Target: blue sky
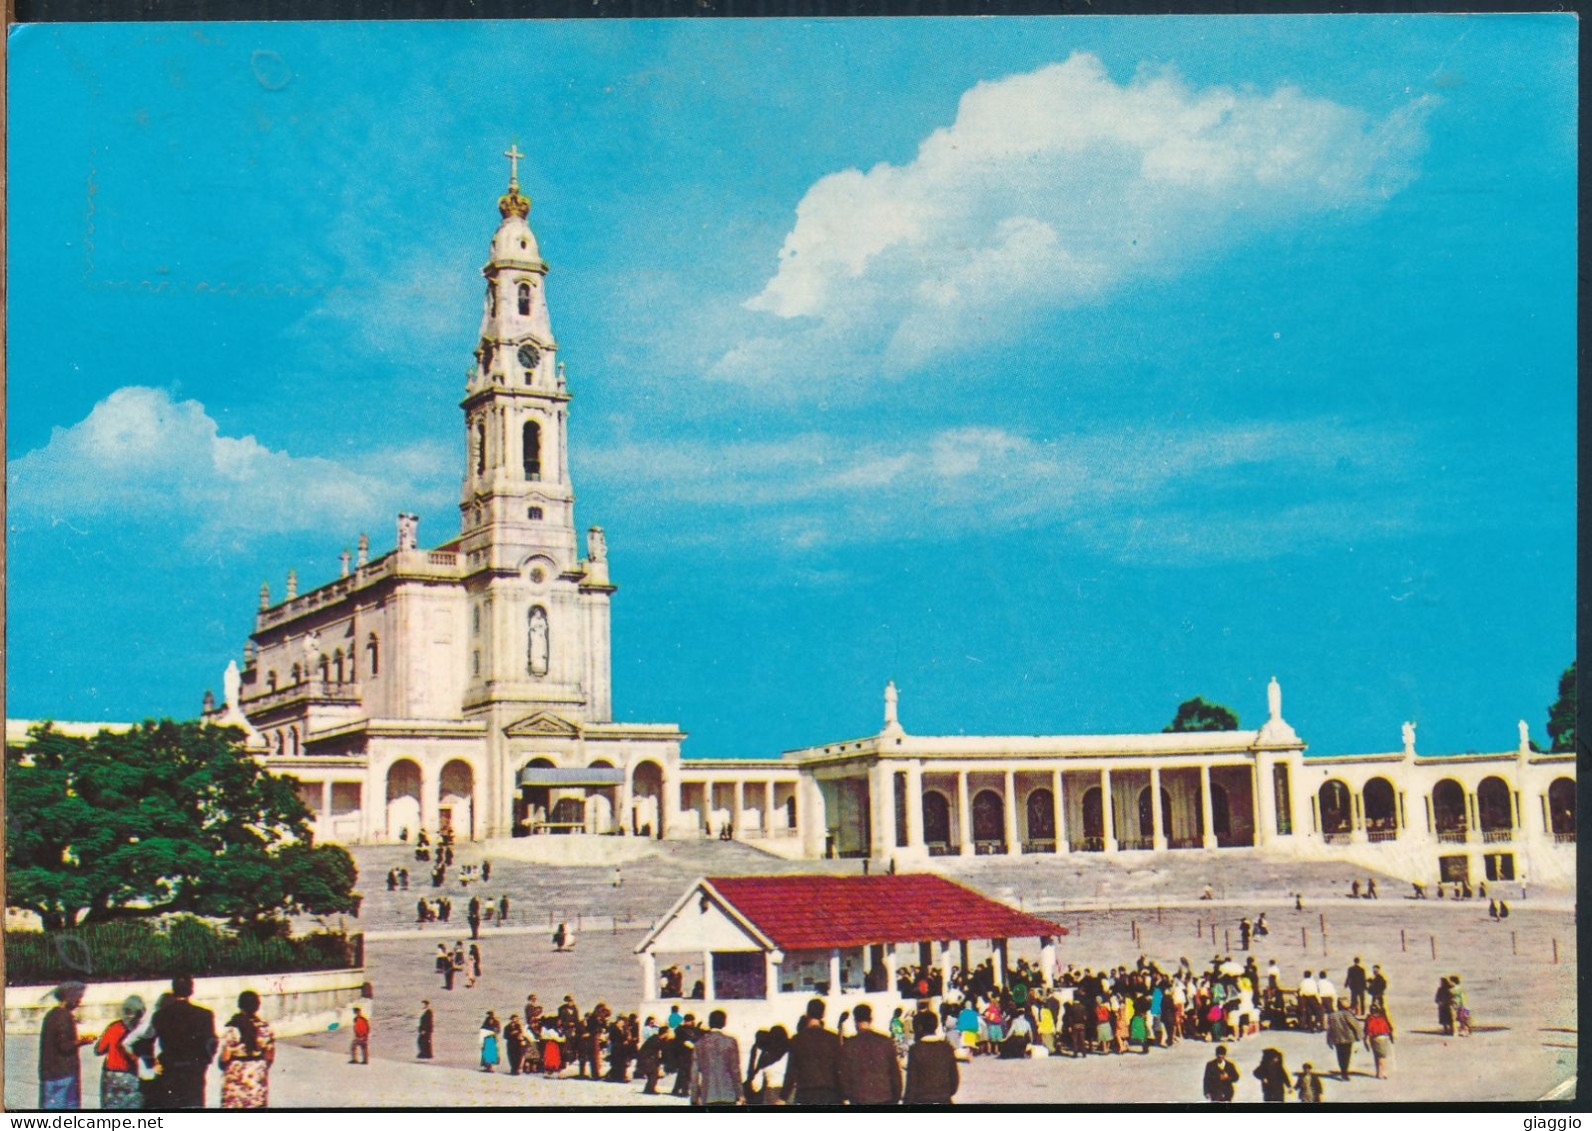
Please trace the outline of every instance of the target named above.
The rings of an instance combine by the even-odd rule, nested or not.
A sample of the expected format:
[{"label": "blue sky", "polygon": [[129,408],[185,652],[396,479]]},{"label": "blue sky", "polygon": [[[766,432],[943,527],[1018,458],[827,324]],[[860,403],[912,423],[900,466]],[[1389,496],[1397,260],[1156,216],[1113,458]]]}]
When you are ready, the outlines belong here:
[{"label": "blue sky", "polygon": [[1226,703],[1257,726],[1275,674],[1288,718],[1317,753],[1394,750],[1409,718],[1424,752],[1511,748],[1521,716],[1537,738],[1574,645],[1576,21],[1566,15],[34,27],[13,31],[10,47],[7,715],[21,718],[189,717],[247,637],[260,581],[325,582],[362,529],[384,553],[399,509],[418,510],[425,542],[451,536],[464,451],[459,399],[479,319],[479,276],[507,172],[500,152],[517,138],[569,382],[579,522],[606,527],[613,564],[616,715],[683,725],[689,754],[752,755],[877,730],[883,682],[899,683],[903,724],[916,733],[1075,733],[1156,730],[1193,694]]}]

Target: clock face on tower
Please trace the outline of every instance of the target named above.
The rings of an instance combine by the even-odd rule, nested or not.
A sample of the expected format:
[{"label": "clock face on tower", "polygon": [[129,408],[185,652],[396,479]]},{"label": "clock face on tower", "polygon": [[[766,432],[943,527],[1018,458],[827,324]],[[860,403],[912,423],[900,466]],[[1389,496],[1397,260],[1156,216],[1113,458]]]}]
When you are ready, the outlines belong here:
[{"label": "clock face on tower", "polygon": [[521,346],[518,351],[518,359],[523,367],[528,370],[534,370],[540,361],[540,352],[536,345],[528,343]]}]

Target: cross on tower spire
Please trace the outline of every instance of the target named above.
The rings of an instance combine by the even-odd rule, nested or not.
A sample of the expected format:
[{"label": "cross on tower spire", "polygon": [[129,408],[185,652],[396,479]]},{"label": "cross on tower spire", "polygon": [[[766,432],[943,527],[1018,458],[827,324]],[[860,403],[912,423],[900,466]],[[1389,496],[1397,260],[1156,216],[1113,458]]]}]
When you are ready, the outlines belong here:
[{"label": "cross on tower spire", "polygon": [[517,161],[526,156],[518,150],[517,143],[511,144],[510,150],[504,152],[503,156],[509,158],[511,162],[511,170],[510,187],[511,191],[518,189],[517,168]]}]

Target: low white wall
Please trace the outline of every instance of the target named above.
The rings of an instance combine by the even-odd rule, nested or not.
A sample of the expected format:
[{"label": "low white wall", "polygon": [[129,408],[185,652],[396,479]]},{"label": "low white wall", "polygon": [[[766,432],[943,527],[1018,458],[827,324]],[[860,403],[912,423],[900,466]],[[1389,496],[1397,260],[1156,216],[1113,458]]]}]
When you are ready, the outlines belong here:
[{"label": "low white wall", "polygon": [[794,1036],[797,1022],[815,996],[822,997],[826,1004],[825,1025],[834,1030],[841,1014],[866,1001],[874,1013],[873,1027],[888,1032],[888,1022],[896,1007],[905,1006],[909,1013],[916,1009],[916,997],[904,999],[894,990],[874,993],[857,992],[840,995],[816,995],[810,992],[778,993],[766,999],[731,999],[706,1001],[692,998],[653,999],[642,1001],[637,1010],[639,1018],[653,1016],[659,1024],[665,1024],[672,1006],[678,1006],[682,1015],[693,1014],[702,1027],[706,1029],[708,1016],[716,1009],[723,1009],[728,1017],[724,1031],[740,1042],[743,1061],[753,1042],[756,1032],[776,1024],[783,1025],[790,1036]]},{"label": "low white wall", "polygon": [[629,863],[651,855],[655,852],[655,842],[648,838],[631,836],[607,836],[584,834],[566,834],[494,839],[480,843],[480,854],[487,859],[506,859],[559,866],[570,865],[608,865]]},{"label": "low white wall", "polygon": [[[217,1013],[217,1031],[236,1010],[238,995],[247,989],[257,992],[262,999],[261,1014],[279,1037],[324,1030],[334,1022],[346,1023],[351,1015],[349,1007],[362,1001],[366,977],[363,968],[311,972],[196,978],[193,1000]],[[129,995],[138,994],[151,1009],[161,993],[171,990],[169,980],[89,983],[77,1015],[82,1030],[98,1032],[119,1016],[120,1005]],[[7,986],[5,992],[5,1029],[7,1034],[38,1033],[46,1013],[56,1005],[53,986]]]}]

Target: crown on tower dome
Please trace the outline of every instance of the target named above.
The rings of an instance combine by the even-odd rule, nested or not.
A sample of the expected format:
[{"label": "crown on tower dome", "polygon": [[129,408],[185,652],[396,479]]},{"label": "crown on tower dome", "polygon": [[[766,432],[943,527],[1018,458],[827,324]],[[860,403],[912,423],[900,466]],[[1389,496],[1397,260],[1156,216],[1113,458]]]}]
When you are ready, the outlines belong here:
[{"label": "crown on tower dome", "polygon": [[517,176],[517,161],[524,157],[515,144],[503,154],[511,160],[511,173],[508,191],[505,195],[499,198],[498,205],[501,216],[506,220],[511,214],[523,219],[528,217],[531,205],[530,200],[519,192],[519,184]]}]

